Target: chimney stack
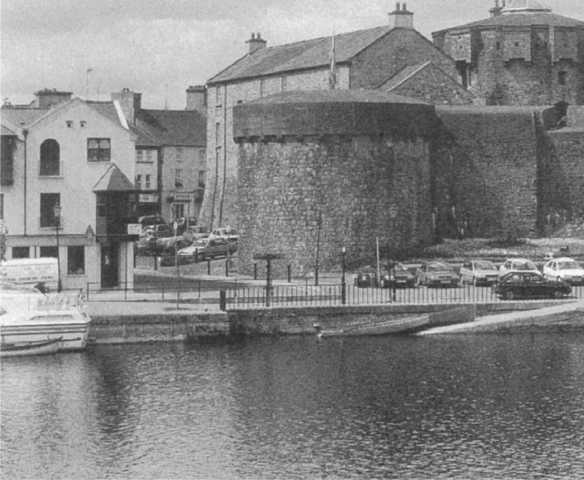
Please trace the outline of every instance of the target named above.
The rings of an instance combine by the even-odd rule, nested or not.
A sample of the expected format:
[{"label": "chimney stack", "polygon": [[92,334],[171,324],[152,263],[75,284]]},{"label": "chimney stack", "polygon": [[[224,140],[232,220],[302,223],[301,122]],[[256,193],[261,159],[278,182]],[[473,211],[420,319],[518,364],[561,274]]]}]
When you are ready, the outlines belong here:
[{"label": "chimney stack", "polygon": [[407,5],[404,1],[403,5],[400,5],[400,2],[397,2],[395,10],[389,14],[390,26],[393,28],[406,28],[413,29],[413,18],[414,14],[407,10]]},{"label": "chimney stack", "polygon": [[72,96],[72,92],[59,91],[55,89],[49,89],[45,88],[45,89],[35,92],[35,99],[33,103],[34,107],[37,108],[47,109],[53,106],[69,100],[70,100]]},{"label": "chimney stack", "polygon": [[250,55],[261,49],[265,48],[267,43],[267,41],[261,38],[261,36],[259,32],[258,31],[257,35],[253,33],[251,34],[251,38],[245,42],[249,45],[249,53]]},{"label": "chimney stack", "polygon": [[187,88],[186,93],[186,110],[194,110],[206,116],[206,108],[207,104],[206,99],[206,89],[204,85],[192,85]]},{"label": "chimney stack", "polygon": [[494,7],[489,10],[491,17],[495,17],[501,15],[501,12],[504,6],[504,1],[502,6],[499,1],[500,0],[495,0],[495,4]]},{"label": "chimney stack", "polygon": [[134,92],[127,88],[123,88],[120,92],[115,92],[111,94],[112,101],[118,101],[129,125],[135,126],[137,113],[141,108],[141,93]]}]

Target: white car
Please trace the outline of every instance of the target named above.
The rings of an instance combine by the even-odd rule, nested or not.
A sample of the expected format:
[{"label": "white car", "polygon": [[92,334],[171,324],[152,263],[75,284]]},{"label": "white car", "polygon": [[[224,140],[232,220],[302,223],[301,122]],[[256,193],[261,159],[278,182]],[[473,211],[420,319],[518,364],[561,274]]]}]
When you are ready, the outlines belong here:
[{"label": "white car", "polygon": [[556,280],[562,280],[572,285],[584,285],[584,268],[577,262],[571,258],[564,257],[550,260],[544,265],[543,272],[546,277]]},{"label": "white car", "polygon": [[535,263],[528,259],[522,258],[511,258],[513,259],[508,259],[500,266],[499,271],[499,278],[510,272],[532,272],[536,273],[541,274]]}]

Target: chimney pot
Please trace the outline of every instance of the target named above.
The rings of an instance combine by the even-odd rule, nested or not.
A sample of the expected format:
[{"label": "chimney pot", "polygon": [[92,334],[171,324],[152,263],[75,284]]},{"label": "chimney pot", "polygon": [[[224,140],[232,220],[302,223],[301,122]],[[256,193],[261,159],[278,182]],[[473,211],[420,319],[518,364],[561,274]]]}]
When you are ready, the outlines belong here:
[{"label": "chimney pot", "polygon": [[407,5],[404,1],[403,6],[399,1],[396,5],[396,10],[389,14],[390,20],[390,26],[394,28],[406,28],[413,29],[413,13],[407,10]]},{"label": "chimney pot", "polygon": [[260,34],[259,31],[256,35],[256,33],[252,33],[250,39],[245,42],[248,44],[249,50],[248,54],[252,54],[266,46],[266,40],[262,39]]}]

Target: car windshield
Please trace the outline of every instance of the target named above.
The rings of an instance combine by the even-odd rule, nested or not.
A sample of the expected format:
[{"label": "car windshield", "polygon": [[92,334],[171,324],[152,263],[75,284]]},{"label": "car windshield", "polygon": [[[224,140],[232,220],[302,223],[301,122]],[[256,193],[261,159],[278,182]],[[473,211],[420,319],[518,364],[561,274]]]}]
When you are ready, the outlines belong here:
[{"label": "car windshield", "polygon": [[528,261],[514,261],[516,262],[512,262],[512,268],[516,270],[537,270],[537,269],[536,265],[532,262]]},{"label": "car windshield", "polygon": [[579,264],[575,261],[561,261],[563,262],[558,262],[558,268],[561,270],[567,270],[580,269],[582,268],[580,264]]},{"label": "car windshield", "polygon": [[491,262],[485,261],[477,261],[476,263],[475,261],[475,266],[477,269],[484,270],[496,270],[496,269],[495,265]]},{"label": "car windshield", "polygon": [[427,265],[427,270],[430,271],[439,271],[450,270],[450,268],[444,264],[440,263],[432,263]]}]

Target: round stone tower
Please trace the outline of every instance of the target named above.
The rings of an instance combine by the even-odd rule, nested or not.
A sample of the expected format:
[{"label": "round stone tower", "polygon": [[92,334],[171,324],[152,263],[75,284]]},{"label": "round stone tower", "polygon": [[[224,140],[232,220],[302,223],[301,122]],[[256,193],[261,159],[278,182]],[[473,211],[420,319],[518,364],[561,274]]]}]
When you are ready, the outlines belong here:
[{"label": "round stone tower", "polygon": [[328,91],[287,92],[234,107],[234,136],[238,146],[238,211],[240,272],[251,273],[256,254],[281,253],[285,257],[274,266],[281,271],[291,263],[294,275],[305,275],[314,270],[316,265],[326,268],[340,263],[341,248],[346,248],[348,263],[371,261],[375,258],[376,238],[382,247],[395,251],[431,241],[432,236],[429,140],[436,127],[435,107],[407,98],[376,91],[332,90]]},{"label": "round stone tower", "polygon": [[490,18],[433,33],[434,44],[455,59],[462,83],[475,94],[481,103],[489,105],[547,105],[563,102],[571,104],[584,104],[584,22],[555,14],[541,0],[496,0]]}]

